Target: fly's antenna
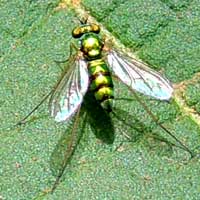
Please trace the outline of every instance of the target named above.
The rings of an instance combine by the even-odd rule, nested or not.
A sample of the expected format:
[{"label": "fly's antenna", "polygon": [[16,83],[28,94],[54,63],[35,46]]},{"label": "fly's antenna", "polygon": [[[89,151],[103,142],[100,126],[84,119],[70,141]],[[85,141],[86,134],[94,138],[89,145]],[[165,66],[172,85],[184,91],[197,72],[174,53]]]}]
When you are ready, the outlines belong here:
[{"label": "fly's antenna", "polygon": [[83,18],[78,18],[78,19],[81,24],[82,25],[87,24],[89,16],[87,15],[85,16],[81,17]]}]

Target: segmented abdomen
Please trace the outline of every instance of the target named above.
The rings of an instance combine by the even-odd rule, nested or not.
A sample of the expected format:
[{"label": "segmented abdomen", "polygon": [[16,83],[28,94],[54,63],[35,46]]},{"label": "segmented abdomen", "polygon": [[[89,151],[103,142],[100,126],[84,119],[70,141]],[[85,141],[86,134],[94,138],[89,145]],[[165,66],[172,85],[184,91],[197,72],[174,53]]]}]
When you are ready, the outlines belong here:
[{"label": "segmented abdomen", "polygon": [[113,85],[113,84],[109,69],[106,64],[102,59],[96,59],[98,60],[93,60],[88,62],[88,69],[90,76],[90,82],[91,80],[90,86],[90,90],[93,91],[95,96],[96,100],[100,102],[103,108],[109,111],[113,110],[112,109],[112,99],[114,98]]}]

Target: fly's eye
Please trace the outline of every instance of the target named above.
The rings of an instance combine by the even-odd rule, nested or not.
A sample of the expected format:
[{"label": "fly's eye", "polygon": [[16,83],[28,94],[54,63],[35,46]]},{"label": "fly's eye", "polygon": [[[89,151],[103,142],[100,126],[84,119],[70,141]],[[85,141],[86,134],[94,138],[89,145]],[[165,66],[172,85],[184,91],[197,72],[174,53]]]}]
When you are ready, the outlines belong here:
[{"label": "fly's eye", "polygon": [[72,32],[72,36],[75,38],[79,38],[83,35],[81,27],[77,27],[73,29]]},{"label": "fly's eye", "polygon": [[91,24],[91,31],[95,33],[99,33],[100,31],[100,27],[96,24]]}]

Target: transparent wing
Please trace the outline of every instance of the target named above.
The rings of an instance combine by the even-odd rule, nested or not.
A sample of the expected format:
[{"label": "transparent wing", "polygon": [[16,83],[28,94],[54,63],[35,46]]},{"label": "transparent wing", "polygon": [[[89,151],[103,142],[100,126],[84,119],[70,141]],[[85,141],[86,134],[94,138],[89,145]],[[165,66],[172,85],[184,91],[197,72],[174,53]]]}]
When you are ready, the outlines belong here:
[{"label": "transparent wing", "polygon": [[107,61],[113,73],[123,82],[132,89],[142,93],[146,95],[151,96],[157,99],[164,100],[169,100],[172,95],[173,91],[173,89],[169,81],[161,76],[158,72],[156,72],[149,68],[144,64],[134,59],[119,53],[113,50],[112,50],[108,53],[107,57]]},{"label": "transparent wing", "polygon": [[77,60],[73,60],[73,62],[68,72],[63,75],[51,97],[49,105],[51,116],[53,116],[57,122],[65,121],[69,119],[77,110],[82,102],[84,96],[87,91],[89,83],[89,79],[86,62],[82,59],[75,59]]}]

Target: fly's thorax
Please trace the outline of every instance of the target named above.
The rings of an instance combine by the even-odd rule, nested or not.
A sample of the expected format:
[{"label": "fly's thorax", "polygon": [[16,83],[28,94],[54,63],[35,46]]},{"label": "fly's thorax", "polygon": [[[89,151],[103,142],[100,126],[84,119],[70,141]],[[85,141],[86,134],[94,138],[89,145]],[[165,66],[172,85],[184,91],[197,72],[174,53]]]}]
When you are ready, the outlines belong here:
[{"label": "fly's thorax", "polygon": [[106,64],[102,59],[96,59],[98,60],[93,60],[88,62],[88,69],[90,76],[90,90],[94,92],[94,95],[97,101],[99,101],[104,109],[109,111],[110,110],[111,112],[112,104],[112,100],[114,97],[113,83],[112,80],[109,69]]},{"label": "fly's thorax", "polygon": [[103,49],[103,43],[99,36],[97,34],[93,33],[88,33],[84,34],[81,38],[81,47],[80,49],[83,53],[84,57],[88,60],[94,60],[101,57],[102,47]]}]

